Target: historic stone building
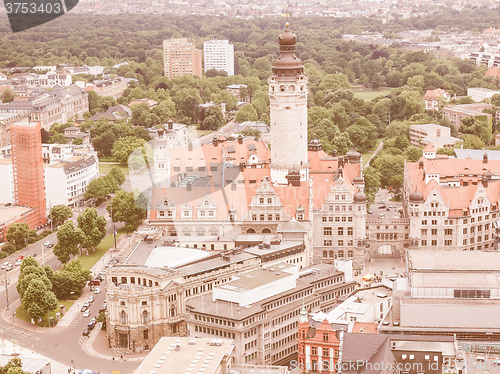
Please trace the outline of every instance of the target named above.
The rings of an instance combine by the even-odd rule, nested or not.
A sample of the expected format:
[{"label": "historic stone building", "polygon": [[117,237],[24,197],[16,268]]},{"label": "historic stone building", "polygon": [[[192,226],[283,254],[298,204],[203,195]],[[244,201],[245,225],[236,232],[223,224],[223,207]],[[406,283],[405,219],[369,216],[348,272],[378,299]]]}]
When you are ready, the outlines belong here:
[{"label": "historic stone building", "polygon": [[409,220],[409,239],[411,248],[430,248],[476,250],[494,250],[494,224],[498,221],[500,190],[500,178],[497,174],[500,167],[500,161],[488,160],[487,154],[482,160],[441,158],[433,152],[429,152],[417,162],[405,164],[404,202],[404,208]]}]

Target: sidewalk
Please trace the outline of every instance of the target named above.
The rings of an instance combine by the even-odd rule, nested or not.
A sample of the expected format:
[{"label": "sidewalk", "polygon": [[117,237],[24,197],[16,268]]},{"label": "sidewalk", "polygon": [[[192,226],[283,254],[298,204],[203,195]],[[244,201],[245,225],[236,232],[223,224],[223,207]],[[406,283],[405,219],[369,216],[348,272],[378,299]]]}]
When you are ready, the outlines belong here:
[{"label": "sidewalk", "polygon": [[109,348],[108,342],[106,336],[106,332],[101,329],[101,323],[98,323],[92,331],[89,337],[85,339],[83,345],[83,349],[89,354],[93,356],[108,360],[115,361],[125,361],[142,362],[148,353],[136,354],[132,354],[125,352],[117,350],[113,350]]}]

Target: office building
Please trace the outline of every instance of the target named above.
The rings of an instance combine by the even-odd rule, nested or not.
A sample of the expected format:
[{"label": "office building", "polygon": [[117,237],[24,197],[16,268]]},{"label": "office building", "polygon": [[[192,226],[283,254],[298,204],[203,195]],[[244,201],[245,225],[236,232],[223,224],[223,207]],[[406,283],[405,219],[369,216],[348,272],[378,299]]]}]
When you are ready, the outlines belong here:
[{"label": "office building", "polygon": [[167,39],[163,41],[164,65],[164,76],[171,78],[176,76],[193,75],[202,78],[202,70],[201,51],[195,48],[194,44],[190,43],[187,38],[180,38],[178,39]]},{"label": "office building", "polygon": [[234,45],[230,44],[228,40],[211,40],[204,42],[204,73],[211,69],[215,69],[219,71],[223,71],[227,72],[227,75],[230,76],[234,75]]}]

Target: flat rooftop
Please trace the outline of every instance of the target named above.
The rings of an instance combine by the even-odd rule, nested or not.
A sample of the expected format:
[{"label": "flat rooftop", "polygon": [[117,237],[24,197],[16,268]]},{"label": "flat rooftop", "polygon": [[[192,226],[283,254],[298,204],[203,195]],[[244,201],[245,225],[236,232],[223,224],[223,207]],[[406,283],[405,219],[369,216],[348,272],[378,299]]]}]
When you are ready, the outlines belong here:
[{"label": "flat rooftop", "polygon": [[466,271],[490,271],[496,273],[500,270],[500,252],[465,251],[459,250],[430,250],[421,249],[417,250],[408,250],[408,269],[416,271],[431,271],[457,272]]},{"label": "flat rooftop", "polygon": [[452,288],[457,289],[461,288],[474,289],[480,288],[489,289],[500,289],[500,274],[490,273],[463,273],[458,276],[448,273],[410,273],[410,281],[411,287],[420,288]]},{"label": "flat rooftop", "polygon": [[156,243],[145,243],[143,242],[136,248],[126,261],[125,263],[129,265],[142,265],[153,268],[158,268],[167,267],[174,268],[208,257],[210,253],[197,249],[172,246],[163,246]]},{"label": "flat rooftop", "polygon": [[20,206],[13,206],[5,207],[4,205],[0,205],[0,225],[2,225],[8,223],[13,220],[17,218],[21,218],[22,215],[27,213],[33,210],[32,208]]},{"label": "flat rooftop", "polygon": [[162,337],[141,364],[135,372],[135,374],[182,374],[186,373],[197,374],[211,374],[220,373],[220,366],[225,356],[228,362],[234,348],[232,339],[190,338],[166,337]]},{"label": "flat rooftop", "polygon": [[242,273],[235,276],[239,278],[217,286],[219,288],[237,292],[243,292],[264,286],[269,283],[277,281],[281,279],[289,277],[294,274],[286,271],[289,269],[295,268],[295,266],[282,263],[278,264],[278,265],[265,268],[261,268]]},{"label": "flat rooftop", "polygon": [[410,125],[410,130],[413,129],[442,129],[447,127],[441,125],[435,124],[429,123],[431,124],[422,124]]}]

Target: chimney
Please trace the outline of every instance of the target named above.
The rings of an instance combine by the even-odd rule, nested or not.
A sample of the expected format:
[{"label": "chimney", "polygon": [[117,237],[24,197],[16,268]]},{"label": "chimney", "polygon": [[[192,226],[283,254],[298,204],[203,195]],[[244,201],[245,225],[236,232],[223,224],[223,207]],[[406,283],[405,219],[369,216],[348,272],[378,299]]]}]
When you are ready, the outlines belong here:
[{"label": "chimney", "polygon": [[172,119],[170,119],[167,123],[169,131],[170,130],[174,129],[173,128],[174,123]]},{"label": "chimney", "polygon": [[334,149],[331,154],[333,157],[337,157],[338,155],[338,151],[335,149]]},{"label": "chimney", "polygon": [[215,148],[216,147],[218,146],[218,141],[217,137],[214,137],[212,141]]},{"label": "chimney", "polygon": [[163,137],[164,131],[162,130],[158,130],[158,135],[161,139]]},{"label": "chimney", "polygon": [[484,187],[488,187],[488,179],[486,175],[483,175],[482,178],[482,183]]},{"label": "chimney", "polygon": [[488,156],[486,152],[483,154],[483,164],[487,164],[488,162]]},{"label": "chimney", "polygon": [[338,167],[340,168],[344,166],[344,158],[343,156],[339,156],[338,159]]},{"label": "chimney", "polygon": [[243,144],[243,136],[240,134],[237,139],[239,144]]},{"label": "chimney", "polygon": [[424,169],[424,164],[423,160],[420,160],[419,163],[419,169]]},{"label": "chimney", "polygon": [[240,162],[239,164],[239,168],[240,172],[243,172],[245,168],[245,164],[244,162]]}]

